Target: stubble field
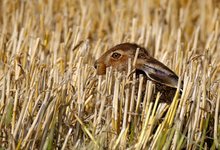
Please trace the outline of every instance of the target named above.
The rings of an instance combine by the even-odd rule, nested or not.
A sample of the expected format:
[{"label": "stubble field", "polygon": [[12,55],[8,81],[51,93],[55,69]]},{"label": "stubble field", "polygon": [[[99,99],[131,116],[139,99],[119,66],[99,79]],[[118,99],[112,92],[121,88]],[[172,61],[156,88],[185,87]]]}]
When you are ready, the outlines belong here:
[{"label": "stubble field", "polygon": [[[172,0],[155,0],[142,1],[124,0],[120,1],[112,0],[107,1],[95,0],[91,1],[83,0],[66,0],[62,1],[56,0],[40,0],[36,1],[16,0],[0,0],[0,7],[1,12],[0,17],[0,149],[117,149],[215,149],[220,148],[220,36],[220,2],[216,0],[182,0],[178,1]],[[140,89],[136,88],[135,81],[120,73],[112,73],[110,69],[105,76],[98,76],[94,67],[94,62],[100,55],[113,46],[123,42],[136,43],[146,48],[150,54],[171,68],[184,82],[183,91],[181,96],[176,95],[170,105],[160,102],[160,98],[150,101],[151,82],[147,84],[146,96],[135,95]]]}]

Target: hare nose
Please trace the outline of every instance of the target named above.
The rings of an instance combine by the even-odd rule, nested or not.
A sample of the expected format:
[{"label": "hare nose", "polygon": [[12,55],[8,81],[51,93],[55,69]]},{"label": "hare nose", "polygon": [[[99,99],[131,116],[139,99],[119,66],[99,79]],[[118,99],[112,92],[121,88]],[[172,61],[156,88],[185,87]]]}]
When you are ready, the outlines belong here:
[{"label": "hare nose", "polygon": [[95,69],[97,69],[97,63],[98,65],[97,61],[95,61],[94,66]]}]

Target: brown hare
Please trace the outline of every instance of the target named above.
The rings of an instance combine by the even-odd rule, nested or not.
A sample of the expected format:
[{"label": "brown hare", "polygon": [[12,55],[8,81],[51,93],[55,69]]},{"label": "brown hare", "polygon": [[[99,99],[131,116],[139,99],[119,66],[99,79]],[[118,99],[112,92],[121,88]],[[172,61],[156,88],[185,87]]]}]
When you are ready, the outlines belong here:
[{"label": "brown hare", "polygon": [[146,49],[136,44],[130,43],[124,43],[117,45],[110,49],[101,56],[100,58],[96,60],[94,65],[97,70],[97,74],[100,75],[104,75],[106,72],[106,68],[111,66],[113,70],[116,70],[120,72],[129,70],[128,69],[128,63],[129,57],[133,63],[134,57],[135,59],[136,50],[139,49],[139,52],[137,58],[136,63],[134,67],[137,73],[138,72],[142,72],[145,76],[145,80],[151,80],[155,85],[155,93],[154,98],[159,91],[161,94],[160,101],[169,103],[173,101],[172,100],[175,94],[177,88],[178,82],[179,77],[170,69],[165,65],[159,61],[154,58],[150,56]]}]

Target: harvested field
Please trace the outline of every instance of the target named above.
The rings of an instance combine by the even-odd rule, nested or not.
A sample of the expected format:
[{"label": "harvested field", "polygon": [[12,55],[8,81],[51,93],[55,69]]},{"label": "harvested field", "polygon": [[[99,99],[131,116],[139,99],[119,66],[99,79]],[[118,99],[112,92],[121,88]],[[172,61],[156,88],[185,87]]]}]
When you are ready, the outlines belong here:
[{"label": "harvested field", "polygon": [[[119,1],[113,0],[95,0],[91,1],[83,0],[40,0],[36,1],[20,0],[0,0],[0,7],[1,12],[0,17],[0,149],[63,149],[181,149],[220,149],[220,1],[216,0],[150,0],[144,1],[123,0]],[[182,95],[177,92],[171,104],[167,104],[160,101],[159,93],[156,99],[150,102],[150,96],[152,92],[152,83],[147,81],[147,85],[137,84],[135,74],[130,76],[108,69],[106,75],[102,76],[97,75],[94,63],[104,52],[115,45],[124,42],[136,43],[146,48],[151,55],[165,64],[175,72],[184,81]],[[147,87],[144,95],[139,94],[143,87]]]}]

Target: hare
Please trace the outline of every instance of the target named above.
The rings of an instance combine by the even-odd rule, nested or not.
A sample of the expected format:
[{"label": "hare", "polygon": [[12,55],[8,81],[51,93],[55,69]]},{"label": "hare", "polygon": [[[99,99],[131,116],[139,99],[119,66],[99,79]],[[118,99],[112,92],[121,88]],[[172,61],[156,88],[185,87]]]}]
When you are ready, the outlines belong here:
[{"label": "hare", "polygon": [[154,98],[159,91],[161,94],[160,101],[171,103],[175,94],[177,87],[179,78],[174,72],[161,62],[150,56],[146,49],[136,44],[132,43],[124,43],[117,45],[110,49],[106,52],[98,59],[96,60],[94,65],[97,70],[97,74],[100,75],[104,75],[106,72],[106,68],[111,66],[113,70],[116,70],[120,72],[127,71],[128,69],[128,62],[129,58],[133,61],[135,57],[136,52],[137,48],[139,51],[136,62],[134,68],[136,72],[140,72],[144,74],[145,76],[145,80],[149,80],[153,82],[155,85],[155,93]]}]

